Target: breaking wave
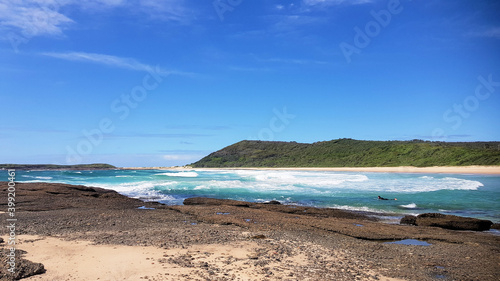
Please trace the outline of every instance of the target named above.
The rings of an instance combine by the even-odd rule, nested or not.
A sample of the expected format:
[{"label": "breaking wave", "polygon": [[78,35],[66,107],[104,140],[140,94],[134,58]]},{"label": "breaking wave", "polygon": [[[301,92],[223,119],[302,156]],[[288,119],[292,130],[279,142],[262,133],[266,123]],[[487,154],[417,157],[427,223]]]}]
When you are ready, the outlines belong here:
[{"label": "breaking wave", "polygon": [[401,208],[406,209],[416,209],[417,207],[418,206],[414,203],[410,203],[410,204],[403,205],[399,205]]},{"label": "breaking wave", "polygon": [[173,172],[159,173],[155,175],[162,175],[172,177],[182,177],[191,178],[198,177],[198,173],[197,173],[193,171],[191,172],[183,172],[171,173]]}]

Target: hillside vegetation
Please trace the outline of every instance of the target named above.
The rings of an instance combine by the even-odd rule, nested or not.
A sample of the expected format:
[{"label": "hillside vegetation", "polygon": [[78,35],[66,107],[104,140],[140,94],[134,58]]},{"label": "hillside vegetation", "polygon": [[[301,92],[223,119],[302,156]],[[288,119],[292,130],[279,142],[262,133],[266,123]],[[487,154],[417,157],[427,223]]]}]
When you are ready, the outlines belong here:
[{"label": "hillside vegetation", "polygon": [[90,164],[70,165],[66,165],[44,164],[0,164],[0,169],[8,169],[29,170],[99,170],[112,169],[116,169],[116,167],[112,165],[107,164],[103,164],[97,163],[99,164]]},{"label": "hillside vegetation", "polygon": [[349,139],[339,139],[330,141],[318,142],[310,144],[291,142],[243,141],[234,144],[215,152],[192,164],[193,167],[378,167],[411,166],[419,167],[436,166],[496,165],[500,165],[500,142],[432,142],[419,140],[407,141],[365,141]]}]

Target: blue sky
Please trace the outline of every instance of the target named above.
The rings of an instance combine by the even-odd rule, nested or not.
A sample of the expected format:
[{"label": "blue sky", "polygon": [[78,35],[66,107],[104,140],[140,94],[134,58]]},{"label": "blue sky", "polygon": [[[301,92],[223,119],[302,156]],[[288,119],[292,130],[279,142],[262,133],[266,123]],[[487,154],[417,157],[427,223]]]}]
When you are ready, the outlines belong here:
[{"label": "blue sky", "polygon": [[500,2],[469,0],[398,1],[394,0],[208,0],[97,0],[87,1],[65,0],[34,0],[20,1],[0,0],[0,96],[4,113],[0,127],[0,163],[50,163],[67,164],[105,162],[120,166],[167,166],[191,163],[213,151],[244,139],[309,142],[346,138],[370,140],[403,140],[416,139],[458,141],[500,141]]}]

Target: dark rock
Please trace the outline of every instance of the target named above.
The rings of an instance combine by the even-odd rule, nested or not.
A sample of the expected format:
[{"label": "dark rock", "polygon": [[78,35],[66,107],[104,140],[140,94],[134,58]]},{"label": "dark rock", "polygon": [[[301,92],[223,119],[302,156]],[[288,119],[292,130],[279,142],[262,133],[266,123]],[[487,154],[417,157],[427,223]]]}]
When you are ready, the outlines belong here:
[{"label": "dark rock", "polygon": [[83,186],[71,186],[70,188],[80,191],[89,192],[96,192],[96,189],[91,187]]},{"label": "dark rock", "polygon": [[[23,211],[30,211],[30,212],[79,208],[88,208],[92,207],[107,208],[111,207],[115,208],[118,206],[133,209],[145,204],[142,201],[137,199],[129,198],[115,191],[94,187],[78,186],[65,184],[51,183],[16,183],[16,202],[21,206]],[[7,197],[0,198],[0,205],[6,204]]]},{"label": "dark rock", "polygon": [[465,230],[482,231],[489,230],[493,223],[491,221],[472,218],[462,217],[451,215],[446,215],[438,213],[425,213],[417,216],[416,221],[416,225],[421,226],[428,226],[439,227],[447,229],[458,230]]},{"label": "dark rock", "polygon": [[500,223],[494,223],[493,225],[492,223],[491,229],[495,229],[500,230]]},{"label": "dark rock", "polygon": [[0,264],[0,280],[4,280],[8,281],[21,279],[36,275],[45,273],[46,271],[42,263],[35,263],[25,259],[21,257],[24,253],[24,251],[16,250],[15,253],[16,254],[15,259],[15,269],[13,273],[9,272],[8,269],[9,265],[3,262],[7,260],[7,254],[9,253],[7,249],[3,249],[0,253],[0,258],[2,261],[2,264]]},{"label": "dark rock", "polygon": [[450,215],[447,215],[439,213],[424,213],[419,215],[416,217],[421,218],[444,218]]},{"label": "dark rock", "polygon": [[416,223],[417,217],[412,215],[408,215],[404,216],[400,221],[400,224],[415,225],[416,225]]},{"label": "dark rock", "polygon": [[266,204],[277,205],[281,205],[281,203],[280,202],[275,200],[272,200],[268,202],[263,203]]},{"label": "dark rock", "polygon": [[233,200],[225,199],[216,199],[212,198],[196,197],[191,197],[193,198],[188,198],[183,201],[184,206],[185,205],[207,205],[218,206],[222,205],[231,206],[246,207],[250,207],[251,203],[246,202],[242,201]]}]

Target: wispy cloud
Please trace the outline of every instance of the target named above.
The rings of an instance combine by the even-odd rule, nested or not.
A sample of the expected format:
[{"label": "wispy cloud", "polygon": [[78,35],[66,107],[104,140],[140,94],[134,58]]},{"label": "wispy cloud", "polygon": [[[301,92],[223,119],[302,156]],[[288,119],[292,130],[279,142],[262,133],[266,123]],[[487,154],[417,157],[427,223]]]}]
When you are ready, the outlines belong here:
[{"label": "wispy cloud", "polygon": [[9,1],[2,0],[0,3],[0,28],[12,31],[19,32],[26,37],[30,37],[44,35],[61,35],[63,29],[73,23],[75,22],[58,11],[59,7],[49,2],[56,2],[54,1],[36,1],[32,0],[22,1]]},{"label": "wispy cloud", "polygon": [[292,15],[287,15],[269,16],[270,20],[274,22],[270,28],[273,31],[281,33],[284,32],[290,32],[295,30],[295,29],[314,25],[323,24],[327,23],[328,19],[324,17],[317,16],[301,15],[294,14]]},{"label": "wispy cloud", "polygon": [[500,27],[492,27],[482,30],[470,31],[472,32],[467,33],[468,36],[475,37],[495,38],[500,39]]},{"label": "wispy cloud", "polygon": [[63,129],[57,129],[45,127],[41,128],[36,128],[16,127],[2,127],[1,130],[6,131],[6,130],[11,131],[20,132],[24,132],[33,133],[31,132],[40,133],[65,133],[70,131]]},{"label": "wispy cloud", "polygon": [[[400,138],[394,138],[397,139],[409,140],[414,139],[420,139],[427,140],[440,141],[440,139],[435,136],[431,135],[416,135],[414,136],[407,136]],[[442,139],[451,140],[460,140],[469,139],[473,137],[473,135],[467,134],[456,134],[452,135],[448,135],[442,136]]]},{"label": "wispy cloud", "polygon": [[115,134],[106,136],[106,138],[171,138],[180,138],[185,139],[203,137],[209,137],[213,135],[204,134],[182,133],[125,133],[123,134]]},{"label": "wispy cloud", "polygon": [[158,72],[162,74],[171,74],[192,76],[194,73],[178,71],[176,70],[168,70],[164,69],[151,65],[140,62],[132,58],[126,58],[103,54],[90,53],[82,52],[63,52],[59,53],[55,52],[49,52],[45,53],[40,54],[46,56],[70,61],[85,62],[93,63],[119,68],[136,71],[145,71],[152,72],[150,71]]},{"label": "wispy cloud", "polygon": [[150,16],[151,18],[164,21],[174,21],[184,23],[189,23],[191,19],[195,18],[195,10],[191,7],[187,7],[184,0],[140,0],[135,6],[139,6],[142,11]]},{"label": "wispy cloud", "polygon": [[163,158],[166,160],[183,160],[185,161],[195,159],[199,157],[198,155],[189,155],[173,154],[169,154],[167,155],[163,155]]},{"label": "wispy cloud", "polygon": [[332,6],[344,4],[347,5],[357,5],[362,4],[375,2],[377,0],[303,0],[303,4],[309,6]]},{"label": "wispy cloud", "polygon": [[141,71],[148,71],[154,69],[154,67],[150,65],[142,63],[134,59],[130,58],[125,58],[109,55],[92,53],[78,52],[71,52],[61,53],[49,52],[47,53],[42,53],[42,55],[72,61],[78,61],[89,62],[111,66],[121,68],[132,70]]},{"label": "wispy cloud", "polygon": [[272,69],[268,68],[254,67],[250,67],[232,66],[227,67],[231,70],[237,71],[248,72],[263,72],[272,71]]},{"label": "wispy cloud", "polygon": [[231,126],[219,125],[208,126],[196,125],[170,125],[164,127],[170,130],[190,130],[199,129],[204,130],[215,131],[228,130],[232,128]]},{"label": "wispy cloud", "polygon": [[284,58],[270,58],[266,59],[259,59],[259,61],[266,62],[278,63],[295,64],[305,65],[306,64],[327,64],[329,63],[324,61],[310,60],[302,59]]},{"label": "wispy cloud", "polygon": [[162,157],[166,160],[167,160],[190,161],[184,163],[189,163],[194,162],[202,158],[211,153],[211,151],[199,150],[161,150],[160,153],[164,153]]},{"label": "wispy cloud", "polygon": [[70,18],[66,11],[78,10],[84,13],[91,13],[118,8],[121,8],[140,16],[148,16],[157,20],[185,22],[192,18],[193,10],[186,7],[185,1],[181,0],[88,0],[84,1],[76,0],[25,0],[21,1],[7,0],[0,0],[0,30],[17,33],[19,35],[29,38],[37,36],[61,36],[65,30],[73,25],[78,24],[75,20]]},{"label": "wispy cloud", "polygon": [[302,0],[297,3],[284,4],[286,5],[280,4],[274,5],[274,10],[278,12],[285,13],[292,12],[295,14],[301,14],[310,12],[322,9],[329,7],[340,6],[349,6],[365,4],[372,3],[379,0]]}]

